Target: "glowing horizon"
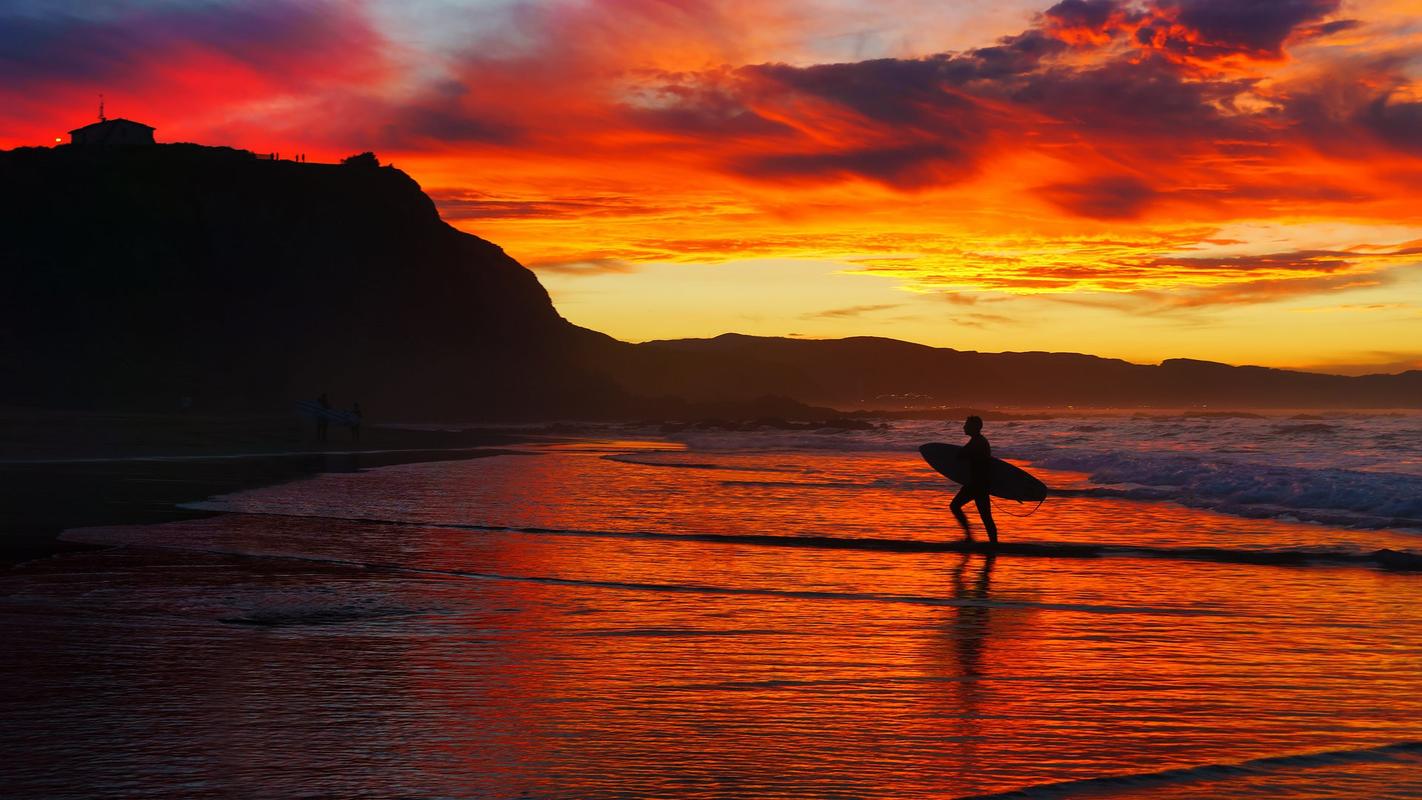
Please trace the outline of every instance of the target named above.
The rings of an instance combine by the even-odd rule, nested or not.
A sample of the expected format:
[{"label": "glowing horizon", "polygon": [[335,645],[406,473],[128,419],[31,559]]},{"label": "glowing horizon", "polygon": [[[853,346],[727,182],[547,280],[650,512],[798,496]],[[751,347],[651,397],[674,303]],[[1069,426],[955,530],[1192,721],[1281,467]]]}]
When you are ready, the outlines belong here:
[{"label": "glowing horizon", "polygon": [[0,90],[0,147],[48,144],[89,120],[100,91],[110,114],[156,125],[160,141],[195,141],[332,159],[370,149],[418,179],[451,223],[496,243],[535,271],[569,320],[629,341],[716,335],[883,336],[961,349],[1075,351],[1148,363],[1178,357],[1357,373],[1422,368],[1422,23],[1400,2],[1178,0],[1025,2],[947,7],[924,0],[802,0],[770,6],[745,0],[561,2],[170,2],[64,8],[22,4],[0,13],[0,57],[11,79]]}]

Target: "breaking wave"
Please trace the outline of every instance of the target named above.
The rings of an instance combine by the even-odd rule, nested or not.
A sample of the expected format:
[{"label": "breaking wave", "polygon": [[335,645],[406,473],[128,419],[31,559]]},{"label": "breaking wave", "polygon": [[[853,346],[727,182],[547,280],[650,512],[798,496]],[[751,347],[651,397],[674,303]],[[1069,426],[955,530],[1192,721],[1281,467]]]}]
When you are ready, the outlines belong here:
[{"label": "breaking wave", "polygon": [[1422,529],[1422,477],[1407,474],[1252,463],[1188,454],[1109,452],[1055,449],[1036,454],[1030,461],[1039,467],[1088,473],[1092,482],[1122,498],[1150,500],[1172,500],[1187,505],[1252,518],[1289,518],[1344,527]]}]

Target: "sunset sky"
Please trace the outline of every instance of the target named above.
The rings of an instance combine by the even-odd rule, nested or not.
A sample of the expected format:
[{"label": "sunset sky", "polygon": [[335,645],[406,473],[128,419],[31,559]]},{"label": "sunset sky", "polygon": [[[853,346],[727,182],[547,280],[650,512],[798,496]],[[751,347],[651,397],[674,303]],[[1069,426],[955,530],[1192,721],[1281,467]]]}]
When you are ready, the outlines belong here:
[{"label": "sunset sky", "polygon": [[565,318],[627,340],[742,333],[823,337],[878,335],[962,349],[1082,351],[1150,363],[1174,356],[1350,372],[1422,369],[1422,18],[1415,0],[1066,0],[1057,4],[1016,0],[603,0],[448,0],[143,2],[0,0],[0,147],[51,144],[94,118],[101,91],[109,114],[155,125],[159,140],[224,144],[327,161],[369,149],[419,180],[452,224],[495,242],[536,271]]}]

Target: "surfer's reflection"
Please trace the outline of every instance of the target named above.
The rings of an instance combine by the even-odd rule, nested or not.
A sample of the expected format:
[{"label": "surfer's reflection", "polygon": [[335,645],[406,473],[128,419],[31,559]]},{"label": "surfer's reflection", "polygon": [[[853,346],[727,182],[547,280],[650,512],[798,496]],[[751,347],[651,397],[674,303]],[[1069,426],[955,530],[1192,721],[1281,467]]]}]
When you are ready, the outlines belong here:
[{"label": "surfer's reflection", "polygon": [[963,764],[971,772],[975,771],[977,748],[983,734],[980,728],[984,652],[988,641],[991,609],[985,601],[989,600],[991,576],[996,557],[990,553],[983,556],[975,574],[970,568],[977,556],[965,553],[951,573],[951,588],[953,599],[963,603],[952,608],[953,620],[945,628],[955,664],[957,705],[953,712],[959,721],[958,737],[963,753]]},{"label": "surfer's reflection", "polygon": [[976,601],[985,601],[989,598],[991,574],[995,561],[995,554],[989,553],[984,556],[974,582],[968,583],[968,567],[975,556],[964,553],[962,560],[952,571],[952,590],[954,599],[967,602],[955,608],[955,618],[952,626],[953,642],[960,673],[968,684],[974,683],[977,677],[982,674],[982,655],[988,633],[990,609],[988,605]]}]

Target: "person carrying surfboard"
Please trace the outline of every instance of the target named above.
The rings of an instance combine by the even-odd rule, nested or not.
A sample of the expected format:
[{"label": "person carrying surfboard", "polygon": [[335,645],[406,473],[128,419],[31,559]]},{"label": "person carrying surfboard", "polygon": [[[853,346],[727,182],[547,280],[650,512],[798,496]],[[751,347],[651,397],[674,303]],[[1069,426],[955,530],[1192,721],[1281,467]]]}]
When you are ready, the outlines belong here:
[{"label": "person carrying surfboard", "polygon": [[969,436],[969,442],[958,452],[958,458],[966,463],[968,478],[950,504],[950,510],[962,526],[967,539],[973,539],[963,507],[971,500],[975,502],[990,542],[995,545],[997,541],[997,529],[991,513],[990,488],[990,476],[992,459],[990,443],[982,434],[983,420],[974,414],[966,419],[963,426],[964,433]]}]

